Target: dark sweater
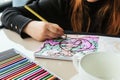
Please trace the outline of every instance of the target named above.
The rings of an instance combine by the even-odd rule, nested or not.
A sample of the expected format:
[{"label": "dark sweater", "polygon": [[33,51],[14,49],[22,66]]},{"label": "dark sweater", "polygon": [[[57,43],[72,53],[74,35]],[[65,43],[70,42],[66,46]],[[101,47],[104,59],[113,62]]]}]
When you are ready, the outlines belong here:
[{"label": "dark sweater", "polygon": [[[69,13],[70,11],[70,0],[38,0],[34,1],[30,4],[27,5],[31,7],[29,8],[31,8],[36,12],[47,20],[47,21],[58,24],[60,26],[65,30],[69,30],[71,31],[73,30],[71,26],[70,17],[71,19],[71,14]],[[23,37],[26,37],[26,34],[22,32],[24,27],[31,21],[34,20],[39,20],[39,19],[28,11],[23,7],[15,7],[17,8],[13,7],[15,8],[8,8],[5,10],[4,11],[2,17],[2,24],[3,24],[5,28],[12,30],[18,33]],[[92,21],[91,23],[89,32],[92,33],[99,33],[99,31],[97,31],[97,24],[94,23],[98,23],[96,19],[95,18],[96,13],[97,11],[100,7],[102,3],[99,0],[98,2],[92,3],[85,2],[86,6],[87,4],[90,10],[89,9],[89,13]],[[106,26],[101,25],[104,27],[101,27],[103,31],[101,32],[103,33],[105,32]],[[83,27],[83,32],[85,32],[86,28],[86,26]],[[85,23],[85,20],[84,21]]]}]

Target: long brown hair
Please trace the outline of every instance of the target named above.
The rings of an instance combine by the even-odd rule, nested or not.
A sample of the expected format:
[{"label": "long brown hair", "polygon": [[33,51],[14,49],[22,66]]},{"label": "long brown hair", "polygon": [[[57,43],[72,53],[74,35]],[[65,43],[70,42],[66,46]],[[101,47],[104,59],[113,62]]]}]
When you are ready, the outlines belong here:
[{"label": "long brown hair", "polygon": [[[107,23],[106,23],[107,25],[106,34],[109,34],[116,35],[120,33],[120,0],[105,0],[105,4],[103,5],[102,6],[98,11],[97,14],[98,18],[97,16],[97,20],[101,21],[101,24],[103,20],[107,13],[108,14],[109,14]],[[86,21],[87,27],[86,32],[88,32],[90,27],[90,24],[91,20],[87,10],[87,6],[85,6],[84,1],[85,0],[71,0],[72,10],[71,21],[73,29],[75,32],[82,32],[82,26],[84,22],[83,17],[85,14],[87,17]]]}]

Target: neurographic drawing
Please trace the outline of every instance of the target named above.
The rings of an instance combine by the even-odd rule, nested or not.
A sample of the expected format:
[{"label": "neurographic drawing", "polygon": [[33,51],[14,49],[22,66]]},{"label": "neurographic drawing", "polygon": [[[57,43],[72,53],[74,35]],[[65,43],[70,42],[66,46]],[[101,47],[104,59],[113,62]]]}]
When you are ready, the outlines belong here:
[{"label": "neurographic drawing", "polygon": [[51,56],[54,57],[70,57],[77,53],[83,54],[83,55],[90,51],[96,51],[98,47],[98,43],[99,37],[95,36],[89,36],[77,37],[73,37],[75,38],[68,36],[70,37],[68,37],[64,39],[63,38],[57,39],[46,40],[43,44],[39,49],[39,50],[36,51],[37,55]]}]

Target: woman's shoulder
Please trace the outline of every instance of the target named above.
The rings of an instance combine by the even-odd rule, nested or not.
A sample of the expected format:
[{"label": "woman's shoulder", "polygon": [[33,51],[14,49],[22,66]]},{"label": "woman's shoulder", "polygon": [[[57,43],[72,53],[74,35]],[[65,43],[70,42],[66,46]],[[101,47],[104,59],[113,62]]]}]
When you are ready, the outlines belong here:
[{"label": "woman's shoulder", "polygon": [[[70,1],[71,0],[36,0],[40,8],[42,5],[42,8],[46,7],[44,8],[49,8],[51,11],[51,8],[58,10],[65,10],[70,9],[68,8]],[[66,8],[67,8],[68,9],[66,9]]]},{"label": "woman's shoulder", "polygon": [[70,0],[35,0],[37,1],[41,3],[41,2],[44,3],[56,3],[61,4],[65,4],[70,2]]},{"label": "woman's shoulder", "polygon": [[[26,4],[28,4],[26,5],[34,3],[37,5],[46,5],[47,6],[52,5],[57,7],[61,7],[59,6],[64,7],[69,5],[71,0],[28,0]],[[36,4],[36,3],[37,3],[38,4]]]}]

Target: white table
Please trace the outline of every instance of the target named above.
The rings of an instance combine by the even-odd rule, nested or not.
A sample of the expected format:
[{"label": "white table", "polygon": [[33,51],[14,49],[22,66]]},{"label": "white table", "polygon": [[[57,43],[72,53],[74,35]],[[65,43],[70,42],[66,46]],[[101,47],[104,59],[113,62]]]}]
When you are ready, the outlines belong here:
[{"label": "white table", "polygon": [[[20,51],[25,55],[36,61],[37,61],[38,64],[43,66],[52,72],[56,74],[62,78],[64,79],[62,80],[80,80],[78,75],[77,74],[77,73],[72,63],[72,61],[66,61],[56,60],[46,59],[34,58],[34,55],[33,54],[36,49],[38,49],[39,45],[40,47],[41,42],[36,41],[30,38],[24,39],[23,39],[16,33],[5,29],[1,29],[0,32],[0,52],[1,52],[8,49],[13,48],[14,48]],[[99,46],[98,51],[105,51],[109,52],[113,51],[115,53],[120,53],[120,38],[108,37],[106,37],[100,36],[99,42]]]}]

